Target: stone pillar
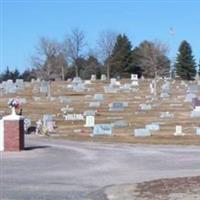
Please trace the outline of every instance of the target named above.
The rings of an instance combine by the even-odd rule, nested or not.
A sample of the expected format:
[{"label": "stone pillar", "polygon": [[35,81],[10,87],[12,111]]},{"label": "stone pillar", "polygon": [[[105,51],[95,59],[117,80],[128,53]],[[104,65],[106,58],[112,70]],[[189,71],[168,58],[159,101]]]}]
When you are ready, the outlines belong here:
[{"label": "stone pillar", "polygon": [[3,118],[4,134],[4,151],[19,151],[24,149],[24,121],[23,117],[22,117],[18,115],[10,115]]}]

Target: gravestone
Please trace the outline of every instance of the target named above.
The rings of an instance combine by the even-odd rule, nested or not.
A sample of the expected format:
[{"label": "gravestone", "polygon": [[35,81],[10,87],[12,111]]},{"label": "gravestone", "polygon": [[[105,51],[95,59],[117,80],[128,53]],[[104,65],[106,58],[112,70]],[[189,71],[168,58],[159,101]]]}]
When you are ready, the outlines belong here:
[{"label": "gravestone", "polygon": [[131,89],[131,84],[125,84],[121,86],[120,89],[121,91],[126,92],[130,92],[132,88]]},{"label": "gravestone", "polygon": [[84,116],[81,114],[66,114],[68,115],[64,115],[65,119],[65,120],[70,121],[83,121],[84,120]]},{"label": "gravestone", "polygon": [[4,87],[6,93],[12,93],[13,94],[17,92],[17,90],[16,85],[12,82],[14,81],[10,79],[6,81]]},{"label": "gravestone", "polygon": [[189,86],[187,92],[190,93],[195,93],[195,95],[198,91],[198,85],[193,84]]},{"label": "gravestone", "polygon": [[184,136],[184,133],[182,131],[182,126],[178,125],[176,127],[176,133],[175,131],[174,136]]},{"label": "gravestone", "polygon": [[93,136],[98,135],[112,135],[112,128],[110,124],[96,124],[94,127],[93,132]]},{"label": "gravestone", "polygon": [[192,99],[195,98],[196,98],[196,94],[192,93],[188,93],[185,98],[185,102],[192,102]]},{"label": "gravestone", "polygon": [[167,111],[168,112],[162,112],[160,116],[160,118],[165,119],[169,119],[174,118],[174,114],[171,113]]},{"label": "gravestone", "polygon": [[200,136],[200,127],[197,127],[196,130],[196,135]]},{"label": "gravestone", "polygon": [[40,87],[40,93],[46,93],[47,94],[48,93],[49,85],[47,81],[42,81]]},{"label": "gravestone", "polygon": [[97,75],[93,74],[91,76],[91,81],[96,81],[96,76]]},{"label": "gravestone", "polygon": [[123,111],[124,109],[124,104],[121,102],[114,102],[110,104],[109,105],[109,111]]},{"label": "gravestone", "polygon": [[116,87],[111,86],[109,85],[110,86],[105,86],[104,88],[104,92],[107,93],[117,93],[119,89]]},{"label": "gravestone", "polygon": [[117,80],[115,78],[111,78],[110,81],[110,85],[113,86],[117,86]]},{"label": "gravestone", "polygon": [[149,86],[150,90],[150,94],[154,94],[154,88],[152,83],[150,83]]},{"label": "gravestone", "polygon": [[139,86],[139,85],[138,81],[134,80],[133,82],[132,80],[131,86],[137,86],[135,87]]},{"label": "gravestone", "polygon": [[66,104],[70,104],[72,102],[71,99],[67,98],[69,97],[62,96],[60,96],[58,97],[61,103]]},{"label": "gravestone", "polygon": [[91,110],[86,110],[88,111],[84,111],[83,115],[86,116],[95,116],[96,112],[97,111]]},{"label": "gravestone", "polygon": [[74,77],[73,81],[71,82],[74,84],[78,84],[82,83],[82,79],[79,77]]},{"label": "gravestone", "polygon": [[192,101],[192,106],[194,110],[197,106],[200,106],[200,100],[197,98],[193,98]]},{"label": "gravestone", "polygon": [[161,91],[160,98],[167,98],[171,95],[169,95],[170,89],[170,83],[169,82],[165,82],[161,87]]},{"label": "gravestone", "polygon": [[66,107],[61,108],[61,112],[65,114],[68,112],[73,112],[74,110],[74,108],[70,107],[68,106],[70,105],[66,105]]},{"label": "gravestone", "polygon": [[85,79],[84,84],[89,85],[91,84],[91,80],[86,80]]},{"label": "gravestone", "polygon": [[131,80],[133,81],[137,81],[138,79],[138,75],[136,74],[131,74]]},{"label": "gravestone", "polygon": [[145,127],[145,129],[147,129],[151,131],[159,131],[160,129],[159,123],[150,123],[152,124],[147,124]]},{"label": "gravestone", "polygon": [[90,108],[99,108],[101,104],[100,102],[90,102],[89,105]]},{"label": "gravestone", "polygon": [[47,127],[48,122],[54,121],[53,120],[53,116],[48,114],[44,114],[46,115],[43,115],[43,126],[46,127]]},{"label": "gravestone", "polygon": [[22,90],[24,89],[24,80],[22,79],[16,79],[16,84],[15,82],[17,89]]},{"label": "gravestone", "polygon": [[127,121],[123,120],[117,120],[119,121],[114,121],[116,122],[112,123],[112,127],[115,128],[124,128],[128,126],[128,125]]},{"label": "gravestone", "polygon": [[152,105],[150,104],[140,104],[139,106],[142,111],[148,111],[152,109]]},{"label": "gravestone", "polygon": [[94,96],[94,100],[99,101],[103,101],[104,99],[104,98],[103,94],[95,94]]},{"label": "gravestone", "polygon": [[101,81],[106,81],[106,79],[107,79],[105,74],[101,74]]},{"label": "gravestone", "polygon": [[33,98],[32,96],[33,100],[39,102],[37,101],[41,101],[41,97],[39,97],[33,96]]},{"label": "gravestone", "polygon": [[92,115],[88,116],[86,116],[86,122],[85,127],[90,127],[91,128],[95,126],[95,117]]},{"label": "gravestone", "polygon": [[150,130],[143,128],[139,128],[141,129],[135,129],[134,132],[134,136],[137,137],[146,137],[151,136],[151,134]]},{"label": "gravestone", "polygon": [[84,92],[86,88],[85,89],[85,84],[81,83],[76,84],[72,85],[73,91],[76,92]]},{"label": "gravestone", "polygon": [[196,117],[200,117],[200,106],[196,106],[194,110],[191,112],[191,116],[192,118]]}]

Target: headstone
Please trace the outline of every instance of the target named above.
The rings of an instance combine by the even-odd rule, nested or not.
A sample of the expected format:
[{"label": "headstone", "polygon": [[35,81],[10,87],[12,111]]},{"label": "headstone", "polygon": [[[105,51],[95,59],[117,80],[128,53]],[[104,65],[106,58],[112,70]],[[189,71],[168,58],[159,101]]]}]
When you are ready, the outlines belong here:
[{"label": "headstone", "polygon": [[83,115],[86,116],[95,116],[96,112],[97,111],[91,110],[86,110],[88,111],[84,111]]},{"label": "headstone", "polygon": [[196,94],[192,93],[189,93],[186,95],[185,102],[192,102],[192,99],[195,98],[196,98]]},{"label": "headstone", "polygon": [[161,98],[168,98],[170,96],[169,93],[165,92],[161,92],[160,97]]},{"label": "headstone", "polygon": [[189,86],[187,92],[190,93],[197,93],[198,91],[198,85],[194,84],[193,84]]},{"label": "headstone", "polygon": [[24,89],[24,80],[22,79],[16,79],[16,84],[15,82],[17,89],[22,90]]},{"label": "headstone", "polygon": [[149,86],[150,90],[150,94],[154,94],[154,88],[152,83],[150,83]]},{"label": "headstone", "polygon": [[136,74],[131,74],[131,80],[133,81],[137,81],[138,79],[138,75]]},{"label": "headstone", "polygon": [[69,97],[62,96],[60,96],[58,97],[61,103],[66,104],[70,104],[72,102],[71,99],[67,98]]},{"label": "headstone", "polygon": [[91,80],[85,80],[84,82],[86,85],[90,85],[91,84]]},{"label": "headstone", "polygon": [[101,74],[101,81],[105,81],[107,79],[105,74]]},{"label": "headstone", "polygon": [[93,136],[98,135],[112,135],[112,128],[110,124],[96,124],[94,127],[93,132]]},{"label": "headstone", "polygon": [[72,82],[73,84],[77,84],[82,83],[82,79],[79,77],[74,77],[73,81]]},{"label": "headstone", "polygon": [[192,118],[196,117],[200,117],[200,106],[196,106],[194,110],[191,112],[191,116]]},{"label": "headstone", "polygon": [[31,97],[35,100],[33,101],[41,101],[41,97],[32,96],[34,97]]},{"label": "headstone", "polygon": [[115,121],[112,125],[113,128],[124,128],[128,126],[128,125],[127,121],[123,120],[117,120],[119,121]]},{"label": "headstone", "polygon": [[90,128],[95,126],[95,118],[92,114],[91,116],[86,116],[86,122],[85,127],[90,127]]},{"label": "headstone", "polygon": [[124,104],[121,102],[114,102],[110,104],[109,105],[109,111],[123,111],[124,109]]},{"label": "headstone", "polygon": [[53,121],[53,116],[48,114],[44,114],[46,115],[43,115],[43,126],[46,127],[47,127],[48,122]]},{"label": "headstone", "polygon": [[200,100],[197,98],[193,98],[192,101],[192,106],[194,110],[197,106],[200,106]]},{"label": "headstone", "polygon": [[137,86],[135,87],[139,86],[139,85],[138,81],[134,80],[133,82],[132,80],[131,86]]},{"label": "headstone", "polygon": [[42,81],[40,87],[40,93],[46,93],[47,95],[48,91],[48,87],[49,89],[48,82],[46,81]]},{"label": "headstone", "polygon": [[116,87],[111,86],[109,85],[110,86],[105,86],[104,88],[104,92],[107,93],[117,93],[119,89]]},{"label": "headstone", "polygon": [[101,104],[100,102],[90,102],[89,105],[90,108],[99,108]]},{"label": "headstone", "polygon": [[70,107],[68,106],[70,105],[66,105],[66,107],[61,108],[61,112],[63,112],[65,114],[69,112],[73,112],[74,110],[74,108]]},{"label": "headstone", "polygon": [[171,113],[167,111],[168,112],[162,112],[160,116],[160,118],[167,119],[169,119],[174,118],[174,114]]},{"label": "headstone", "polygon": [[152,105],[150,104],[140,104],[139,106],[142,111],[148,111],[152,109]]},{"label": "headstone", "polygon": [[96,76],[97,75],[93,74],[91,76],[91,81],[96,81]]},{"label": "headstone", "polygon": [[65,120],[70,121],[80,121],[84,120],[84,116],[81,114],[66,114],[68,115],[64,115],[65,119]]},{"label": "headstone", "polygon": [[182,126],[178,125],[176,127],[176,133],[175,131],[174,136],[183,136],[184,134],[182,131]]},{"label": "headstone", "polygon": [[200,136],[200,127],[197,127],[196,130],[196,135]]},{"label": "headstone", "polygon": [[94,100],[99,101],[103,101],[104,99],[104,98],[103,94],[95,94],[94,96]]},{"label": "headstone", "polygon": [[149,129],[141,128],[139,129],[135,129],[134,132],[134,136],[137,137],[144,137],[151,136],[151,133]]},{"label": "headstone", "polygon": [[47,123],[46,127],[49,132],[53,132],[55,128],[55,121],[47,121]]},{"label": "headstone", "polygon": [[132,88],[131,89],[131,84],[125,84],[121,86],[120,89],[121,91],[126,92],[130,92]]},{"label": "headstone", "polygon": [[152,124],[148,124],[144,127],[147,129],[151,131],[156,131],[160,130],[160,127],[158,123],[150,123]]},{"label": "headstone", "polygon": [[13,80],[10,79],[8,80],[4,83],[5,85],[4,86],[6,94],[7,93],[12,93],[13,94],[17,92],[16,84],[13,83]]},{"label": "headstone", "polygon": [[110,85],[112,86],[116,86],[117,84],[117,80],[115,78],[111,78],[110,81]]}]

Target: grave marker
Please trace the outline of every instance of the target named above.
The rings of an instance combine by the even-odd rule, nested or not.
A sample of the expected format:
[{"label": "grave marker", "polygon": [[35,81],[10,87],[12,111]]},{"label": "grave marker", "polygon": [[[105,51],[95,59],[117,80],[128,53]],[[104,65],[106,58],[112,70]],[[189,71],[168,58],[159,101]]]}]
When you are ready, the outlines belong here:
[{"label": "grave marker", "polygon": [[94,127],[93,132],[93,136],[98,135],[112,135],[112,128],[110,124],[96,124]]}]

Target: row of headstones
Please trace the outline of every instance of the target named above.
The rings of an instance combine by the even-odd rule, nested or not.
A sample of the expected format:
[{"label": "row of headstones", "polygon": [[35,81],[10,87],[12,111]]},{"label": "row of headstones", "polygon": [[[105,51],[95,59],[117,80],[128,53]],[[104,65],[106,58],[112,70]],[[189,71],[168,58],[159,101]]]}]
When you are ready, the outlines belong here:
[{"label": "row of headstones", "polygon": [[1,87],[6,94],[11,93],[15,93],[20,90],[24,90],[25,84],[24,85],[24,80],[22,79],[16,79],[15,83],[14,84],[13,80],[9,79],[7,81],[3,81],[0,85],[0,89]]}]

